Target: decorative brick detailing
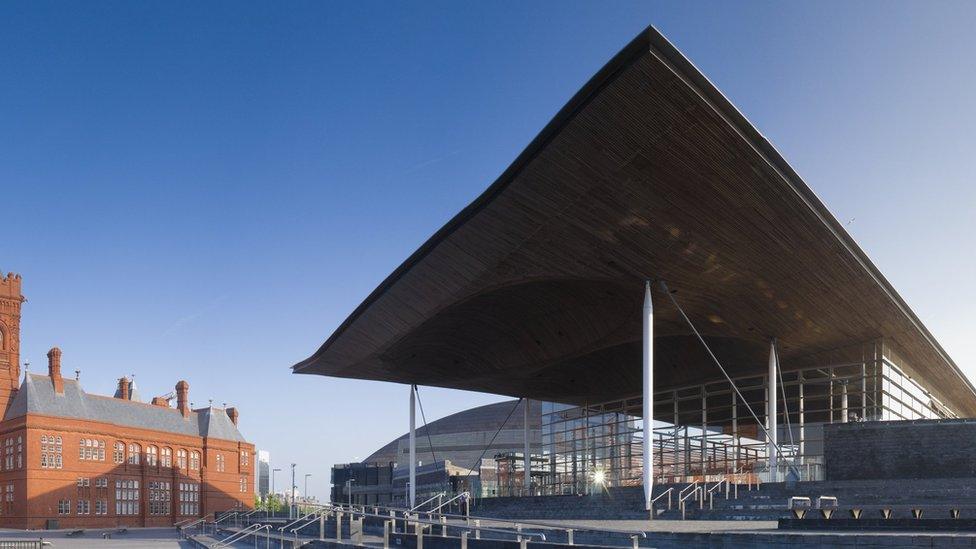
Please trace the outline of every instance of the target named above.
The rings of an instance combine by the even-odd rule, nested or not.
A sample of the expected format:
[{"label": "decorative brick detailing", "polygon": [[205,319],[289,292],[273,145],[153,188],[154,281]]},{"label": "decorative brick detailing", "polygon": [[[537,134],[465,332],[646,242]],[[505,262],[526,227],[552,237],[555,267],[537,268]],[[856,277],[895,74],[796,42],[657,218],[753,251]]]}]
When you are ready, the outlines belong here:
[{"label": "decorative brick detailing", "polygon": [[127,377],[123,377],[118,379],[117,392],[118,398],[125,400],[130,400],[129,387],[130,389],[130,381]]},{"label": "decorative brick detailing", "polygon": [[188,397],[189,385],[185,380],[182,380],[177,383],[175,387],[177,395],[177,407],[183,416],[185,418],[189,418],[190,410]]},{"label": "decorative brick detailing", "polygon": [[58,347],[54,347],[47,352],[48,362],[48,373],[54,386],[55,390],[58,394],[64,394],[63,379],[61,373],[61,360],[62,352]]},{"label": "decorative brick detailing", "polygon": [[0,413],[5,412],[19,386],[20,365],[19,350],[19,336],[21,313],[21,305],[25,300],[21,292],[21,275],[9,272],[7,275],[0,274]]}]

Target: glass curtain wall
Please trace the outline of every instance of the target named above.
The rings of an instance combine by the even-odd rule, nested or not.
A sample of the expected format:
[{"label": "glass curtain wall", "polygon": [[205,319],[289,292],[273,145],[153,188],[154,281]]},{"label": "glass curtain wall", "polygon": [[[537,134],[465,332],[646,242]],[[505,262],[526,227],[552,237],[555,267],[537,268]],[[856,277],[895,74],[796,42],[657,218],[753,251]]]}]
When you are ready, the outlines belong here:
[{"label": "glass curtain wall", "polygon": [[[852,352],[848,349],[843,362],[782,372],[775,396],[779,402],[777,439],[781,448],[780,471],[769,472],[766,438],[768,392],[766,375],[733,379],[746,401],[739,399],[726,381],[679,388],[655,394],[653,441],[656,483],[715,480],[728,475],[758,475],[764,480],[782,480],[789,465],[795,466],[802,481],[823,479],[823,424],[839,422],[924,419],[956,416],[903,370],[899,357],[879,341],[855,347],[859,360],[850,362]],[[641,485],[642,481],[642,400],[638,397],[580,407],[544,402],[542,424],[544,475],[533,474],[534,493],[555,494],[587,494],[610,487]]]}]

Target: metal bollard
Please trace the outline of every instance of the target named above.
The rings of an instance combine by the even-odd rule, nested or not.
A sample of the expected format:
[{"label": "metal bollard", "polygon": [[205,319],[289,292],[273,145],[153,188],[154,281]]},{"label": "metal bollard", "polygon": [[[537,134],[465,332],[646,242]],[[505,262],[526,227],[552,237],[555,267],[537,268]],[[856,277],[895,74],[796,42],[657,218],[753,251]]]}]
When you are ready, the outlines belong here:
[{"label": "metal bollard", "polygon": [[520,537],[519,541],[520,545],[520,549],[527,549],[527,539],[522,538]]},{"label": "metal bollard", "polygon": [[468,536],[469,532],[468,531],[464,531],[462,532],[461,533],[461,542],[460,549],[467,549],[468,540]]},{"label": "metal bollard", "polygon": [[441,518],[440,516],[441,528],[441,537],[447,537],[447,518],[443,516]]},{"label": "metal bollard", "polygon": [[572,529],[568,529],[566,530],[567,536],[567,544],[571,546],[574,545],[574,530]]},{"label": "metal bollard", "polygon": [[384,521],[383,544],[383,549],[389,549],[390,544],[390,540],[392,521],[387,520]]},{"label": "metal bollard", "polygon": [[639,547],[638,534],[637,536],[636,534],[631,536],[632,544],[632,549],[638,549]]},{"label": "metal bollard", "polygon": [[476,519],[475,521],[474,519],[475,529],[475,539],[481,539],[480,526],[480,519]]},{"label": "metal bollard", "polygon": [[336,515],[336,541],[341,543],[342,537],[341,531],[342,517],[343,513],[337,510]]},{"label": "metal bollard", "polygon": [[415,528],[416,532],[417,541],[416,545],[416,549],[423,549],[424,531],[424,526],[418,523]]}]

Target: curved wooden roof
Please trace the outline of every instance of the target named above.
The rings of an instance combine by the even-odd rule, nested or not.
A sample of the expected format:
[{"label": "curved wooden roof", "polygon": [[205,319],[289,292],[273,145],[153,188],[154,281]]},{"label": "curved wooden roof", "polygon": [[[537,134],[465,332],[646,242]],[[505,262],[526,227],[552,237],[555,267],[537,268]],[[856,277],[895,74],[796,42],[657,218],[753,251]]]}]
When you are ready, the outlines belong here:
[{"label": "curved wooden roof", "polygon": [[[779,337],[784,368],[801,366],[813,355],[881,337],[908,362],[907,370],[960,415],[976,415],[976,392],[948,355],[833,216],[773,147],[708,80],[656,30],[648,27],[582,88],[496,182],[417,250],[372,293],[311,357],[294,366],[294,372],[448,387],[577,403],[640,393],[640,313],[643,279],[665,279],[694,323],[712,341],[730,370],[740,374],[765,372],[768,337]],[[661,291],[655,288],[655,384],[658,389],[721,378]]]}]

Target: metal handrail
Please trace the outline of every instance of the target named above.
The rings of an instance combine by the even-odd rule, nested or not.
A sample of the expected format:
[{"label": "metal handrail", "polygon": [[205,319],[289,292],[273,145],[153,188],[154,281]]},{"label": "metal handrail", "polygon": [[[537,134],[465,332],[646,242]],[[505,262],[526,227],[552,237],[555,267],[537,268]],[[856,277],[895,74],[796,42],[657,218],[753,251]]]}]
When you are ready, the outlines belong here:
[{"label": "metal handrail", "polygon": [[311,513],[309,513],[283,526],[278,528],[279,532],[280,541],[281,541],[280,545],[282,548],[284,547],[285,529],[307,519],[313,515],[317,515],[322,513],[322,511],[314,511]]},{"label": "metal handrail", "polygon": [[[458,519],[468,522],[472,521],[487,521],[510,524],[515,528],[519,528],[523,525],[541,527],[557,530],[568,530],[590,532],[615,533],[621,534],[634,535],[644,538],[647,538],[646,532],[639,530],[627,530],[605,529],[563,523],[555,524],[536,521],[514,520],[489,517],[470,516],[444,513],[439,516]],[[386,508],[395,511],[403,511],[403,510],[392,508]]]},{"label": "metal handrail", "polygon": [[219,519],[215,519],[213,523],[215,525],[231,517],[235,517],[240,513],[237,511],[233,511],[223,516]]},{"label": "metal handrail", "polygon": [[[466,527],[458,527],[468,531],[476,530],[516,536],[538,537],[542,541],[546,541],[546,536],[542,533],[524,532],[477,526],[473,527],[468,526]],[[402,520],[419,524],[423,524],[435,526],[445,526],[442,522],[410,517],[411,518],[404,517]],[[381,518],[387,520],[396,520],[392,517],[386,515],[362,512],[361,515],[367,517]],[[566,529],[559,526],[548,524],[548,527],[554,529]],[[498,522],[511,522],[513,521],[497,520]],[[607,531],[605,530],[593,530],[596,531]],[[523,522],[519,524],[529,524]],[[489,520],[495,520],[497,519],[486,519]]]},{"label": "metal handrail", "polygon": [[417,511],[421,507],[434,500],[445,496],[447,492],[441,492],[408,510],[412,512]]},{"label": "metal handrail", "polygon": [[672,495],[671,495],[674,491],[674,487],[671,487],[656,497],[651,499],[650,503],[651,507],[651,511],[653,512],[653,506],[657,501],[661,499],[666,495],[668,496],[668,510],[671,510],[672,506]]},{"label": "metal handrail", "polygon": [[315,522],[320,520],[321,512],[318,516],[294,528],[290,529],[290,530],[294,535],[296,546],[298,541],[298,532],[302,529],[307,526],[315,523]]},{"label": "metal handrail", "polygon": [[255,536],[255,548],[257,545],[257,540],[258,540],[257,536],[259,531],[267,529],[266,538],[266,549],[270,549],[270,536],[273,525],[269,524],[265,524],[267,525],[262,525],[254,532]]},{"label": "metal handrail", "polygon": [[[251,511],[242,515],[241,519],[248,519],[253,515],[258,512],[262,510],[258,508],[256,508]],[[249,519],[248,521],[248,525],[250,523]]]},{"label": "metal handrail", "polygon": [[279,530],[283,530],[300,522],[306,520],[313,515],[317,515],[320,511],[314,511],[307,514],[283,526],[278,528]]},{"label": "metal handrail", "polygon": [[469,492],[463,492],[446,501],[442,503],[436,507],[426,512],[435,514],[438,510],[465,496],[471,497]]},{"label": "metal handrail", "polygon": [[[683,520],[686,516],[686,500],[693,495],[695,495],[697,500],[699,492],[702,489],[698,486],[698,482],[696,481],[684,489],[679,492],[678,504],[681,510]],[[693,488],[693,490],[684,495],[684,492],[689,488]],[[699,499],[700,503],[703,500]]]},{"label": "metal handrail", "polygon": [[727,500],[729,496],[729,482],[727,478],[723,478],[725,479],[720,480],[714,485],[709,489],[705,484],[706,492],[709,502],[709,510],[713,509],[713,494],[715,490],[719,488],[724,484],[726,489],[724,494]]},{"label": "metal handrail", "polygon": [[697,489],[699,482],[695,481],[679,491],[678,495],[679,503],[685,498],[685,492],[692,488],[692,493],[697,494]]},{"label": "metal handrail", "polygon": [[706,493],[711,493],[717,488],[721,487],[722,484],[727,483],[728,483],[728,479],[723,479],[718,481],[717,481],[715,485],[714,484],[711,488],[707,488],[707,484],[705,485],[706,487]]},{"label": "metal handrail", "polygon": [[212,524],[214,531],[214,535],[216,535],[217,529],[217,525],[222,522],[229,518],[234,517],[236,523],[236,519],[239,513],[238,511],[232,511],[225,515],[220,518],[219,520],[215,518],[214,522],[210,524]]},{"label": "metal handrail", "polygon": [[[596,532],[633,535],[643,538],[647,537],[646,532],[639,530],[629,530],[603,529],[564,523],[556,524],[533,521],[515,520],[496,518],[443,513],[439,516],[458,519],[470,522],[470,520],[478,521],[482,520],[508,524],[517,529],[522,525],[535,526],[558,530],[573,531]],[[400,514],[399,520],[414,520],[408,517],[403,517],[403,513],[411,513],[412,511],[407,509],[387,506],[374,505],[374,509],[382,509],[386,511]],[[379,516],[387,519],[399,517],[394,516],[361,513],[370,516]],[[338,507],[344,507],[348,504],[339,504]]]},{"label": "metal handrail", "polygon": [[261,524],[254,524],[234,533],[210,546],[211,549],[215,549],[228,546],[232,542],[237,540],[235,538],[243,537],[261,528]]},{"label": "metal handrail", "polygon": [[185,530],[203,522],[205,530],[207,517],[203,517],[195,520],[191,519],[188,520],[194,520],[188,524],[182,525],[178,527],[181,534],[185,536]]},{"label": "metal handrail", "polygon": [[[647,539],[646,531],[638,530],[624,530],[600,528],[562,523],[556,524],[534,521],[516,520],[444,513],[439,516],[466,521],[470,525],[466,528],[471,531],[470,521],[479,522],[483,520],[511,525],[517,535],[521,526],[532,526],[555,530],[565,531],[571,536],[574,531],[618,534]],[[395,513],[394,515],[369,513],[357,511],[352,512],[366,516],[382,518],[388,520],[401,520],[425,523],[435,525],[443,525],[442,523],[431,521],[424,521],[403,515],[414,511],[407,509],[387,506],[373,505],[374,509]],[[343,510],[350,504],[341,503],[330,505],[334,508]],[[500,531],[495,529],[477,527],[476,529],[484,531]],[[499,532],[510,533],[507,529]]]}]

